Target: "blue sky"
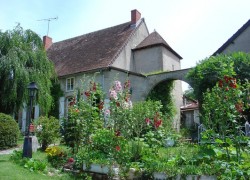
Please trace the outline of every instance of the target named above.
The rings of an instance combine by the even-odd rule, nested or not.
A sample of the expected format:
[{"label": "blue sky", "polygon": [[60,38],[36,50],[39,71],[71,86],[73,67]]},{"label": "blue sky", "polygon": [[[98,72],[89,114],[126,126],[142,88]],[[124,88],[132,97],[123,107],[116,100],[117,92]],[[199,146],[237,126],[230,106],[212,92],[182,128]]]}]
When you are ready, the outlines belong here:
[{"label": "blue sky", "polygon": [[140,11],[145,20],[150,32],[156,30],[166,41],[173,49],[183,57],[182,64],[182,68],[194,67],[198,61],[210,56],[214,52],[229,38],[245,23],[250,19],[249,9],[250,5],[250,0],[155,0],[9,0],[1,2],[0,11],[0,27],[1,31],[13,29],[19,22],[24,29],[30,29],[34,31],[42,37],[47,34],[47,21],[39,21],[37,20],[58,17],[58,19],[50,21],[50,26],[49,35],[55,42],[119,24],[130,21],[130,11],[136,9]]}]

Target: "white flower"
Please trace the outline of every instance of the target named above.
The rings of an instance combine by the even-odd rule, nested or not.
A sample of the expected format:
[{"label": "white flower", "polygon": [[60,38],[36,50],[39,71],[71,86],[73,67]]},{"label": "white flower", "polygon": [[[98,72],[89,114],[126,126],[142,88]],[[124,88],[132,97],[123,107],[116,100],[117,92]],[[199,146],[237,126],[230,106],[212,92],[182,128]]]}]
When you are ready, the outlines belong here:
[{"label": "white flower", "polygon": [[124,101],[123,104],[123,108],[126,109],[131,109],[133,107],[132,103],[133,102],[129,100],[128,102]]},{"label": "white flower", "polygon": [[42,125],[38,125],[37,127],[37,131],[40,132],[41,132],[43,128],[42,129]]},{"label": "white flower", "polygon": [[118,99],[116,91],[111,89],[109,92],[110,93],[110,97],[115,99],[116,101]]}]

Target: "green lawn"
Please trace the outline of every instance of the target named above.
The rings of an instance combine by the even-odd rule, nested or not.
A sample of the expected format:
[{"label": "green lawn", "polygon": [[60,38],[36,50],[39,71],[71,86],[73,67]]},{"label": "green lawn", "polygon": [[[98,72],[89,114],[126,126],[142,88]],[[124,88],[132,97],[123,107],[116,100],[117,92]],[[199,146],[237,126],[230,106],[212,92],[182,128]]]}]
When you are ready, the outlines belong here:
[{"label": "green lawn", "polygon": [[[9,160],[10,156],[11,155],[0,155],[0,180],[62,180],[75,179],[67,174],[63,174],[52,176],[47,175],[37,172],[32,172],[25,168],[12,162]],[[43,159],[45,158],[45,154],[40,152],[38,152],[33,154],[33,158],[38,159]]]}]

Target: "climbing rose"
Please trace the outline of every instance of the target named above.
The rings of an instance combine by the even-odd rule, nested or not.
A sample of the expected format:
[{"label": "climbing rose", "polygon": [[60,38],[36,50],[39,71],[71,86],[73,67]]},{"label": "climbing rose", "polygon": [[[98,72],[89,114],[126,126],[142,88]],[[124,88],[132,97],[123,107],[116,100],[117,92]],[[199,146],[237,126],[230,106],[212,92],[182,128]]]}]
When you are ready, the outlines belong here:
[{"label": "climbing rose", "polygon": [[156,127],[157,129],[160,125],[161,127],[162,121],[163,120],[158,120],[154,122],[155,129]]},{"label": "climbing rose", "polygon": [[148,118],[146,118],[145,121],[148,126],[150,123],[150,119]]},{"label": "climbing rose", "polygon": [[116,150],[119,151],[121,150],[120,146],[116,146]]},{"label": "climbing rose", "polygon": [[69,158],[68,161],[69,162],[74,162],[74,159],[73,158]]},{"label": "climbing rose", "polygon": [[222,88],[223,86],[223,81],[221,80],[219,80],[219,87]]},{"label": "climbing rose", "polygon": [[235,107],[238,112],[241,113],[243,112],[243,104],[242,103],[239,103],[235,104]]}]

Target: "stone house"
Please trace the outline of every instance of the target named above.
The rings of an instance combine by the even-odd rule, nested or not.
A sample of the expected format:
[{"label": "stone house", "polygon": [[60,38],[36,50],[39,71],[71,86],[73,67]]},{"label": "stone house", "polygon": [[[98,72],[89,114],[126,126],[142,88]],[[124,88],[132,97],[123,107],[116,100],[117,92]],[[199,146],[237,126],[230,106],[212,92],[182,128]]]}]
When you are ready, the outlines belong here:
[{"label": "stone house", "polygon": [[195,129],[200,125],[199,112],[199,105],[198,101],[192,99],[185,96],[183,96],[183,106],[180,107],[181,111],[181,127],[191,129]]},{"label": "stone house", "polygon": [[250,52],[250,18],[242,27],[227,40],[218,50],[213,53],[213,55],[220,54],[222,53],[225,54],[227,53],[240,51],[248,53]]},{"label": "stone house", "polygon": [[[157,81],[148,83],[147,78],[147,74],[154,72],[176,71],[181,69],[181,61],[182,57],[167,44],[167,43],[156,31],[149,33],[145,20],[141,16],[140,12],[136,10],[131,10],[131,20],[122,24],[61,41],[52,44],[52,38],[44,35],[43,40],[49,59],[53,62],[60,81],[61,88],[64,92],[64,96],[60,98],[60,104],[59,113],[61,118],[67,114],[67,107],[71,99],[74,95],[74,91],[85,74],[91,77],[96,73],[95,80],[100,83],[104,91],[107,95],[112,83],[116,78],[123,83],[128,79],[131,81],[132,101],[136,101],[145,100],[149,92],[157,85]],[[181,81],[176,80],[173,94],[178,112],[175,118],[177,129],[179,125],[180,113],[179,109],[182,103],[182,92]]]}]

